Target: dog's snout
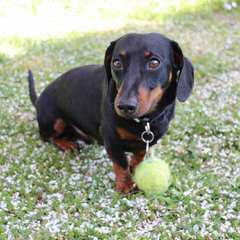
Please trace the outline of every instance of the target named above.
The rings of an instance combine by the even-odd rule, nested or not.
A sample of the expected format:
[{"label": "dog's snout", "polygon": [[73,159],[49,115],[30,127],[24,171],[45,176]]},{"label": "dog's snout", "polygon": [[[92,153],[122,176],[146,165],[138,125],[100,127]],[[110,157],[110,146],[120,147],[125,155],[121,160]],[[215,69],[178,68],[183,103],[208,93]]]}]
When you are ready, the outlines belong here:
[{"label": "dog's snout", "polygon": [[122,105],[118,105],[119,110],[124,113],[130,113],[131,114],[135,112],[136,108],[136,106],[127,104],[126,105],[120,104]]},{"label": "dog's snout", "polygon": [[134,113],[135,113],[135,112],[137,108],[137,103],[136,99],[131,99],[131,100],[124,102],[126,101],[120,101],[117,107],[118,107],[118,108],[123,114],[127,114],[130,115]]}]

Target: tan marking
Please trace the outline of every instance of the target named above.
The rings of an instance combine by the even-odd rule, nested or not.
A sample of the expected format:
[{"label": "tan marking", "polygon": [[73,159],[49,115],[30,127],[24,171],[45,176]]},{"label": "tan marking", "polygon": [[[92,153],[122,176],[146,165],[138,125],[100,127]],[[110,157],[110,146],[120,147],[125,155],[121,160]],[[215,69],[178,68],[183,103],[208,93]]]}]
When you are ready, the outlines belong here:
[{"label": "tan marking", "polygon": [[121,112],[118,108],[120,97],[122,93],[122,89],[123,85],[122,83],[119,89],[117,89],[118,91],[114,101],[114,107],[116,112],[119,116],[123,116]]},{"label": "tan marking", "polygon": [[127,140],[137,140],[138,138],[136,135],[130,132],[123,128],[117,127],[116,130],[120,138],[120,139]]},{"label": "tan marking", "polygon": [[64,121],[61,119],[57,119],[56,122],[55,122],[53,127],[57,134],[59,135],[63,133],[65,129],[66,125]]},{"label": "tan marking", "polygon": [[53,138],[52,141],[60,150],[65,151],[72,151],[78,146],[75,143],[64,139]]},{"label": "tan marking", "polygon": [[126,57],[127,56],[127,52],[125,50],[121,50],[123,51],[120,51],[119,55],[122,57]]},{"label": "tan marking", "polygon": [[172,79],[172,71],[170,69],[169,74],[169,80],[171,83]]},{"label": "tan marking", "polygon": [[132,181],[129,169],[124,169],[120,166],[117,163],[113,162],[113,169],[115,173],[116,178],[115,183],[115,187],[116,191],[124,193],[129,193],[132,189],[133,191],[134,186],[134,182]]},{"label": "tan marking", "polygon": [[146,151],[144,150],[140,150],[142,151],[135,152],[131,158],[130,161],[130,172],[133,173],[134,173],[134,171],[138,164],[142,162],[146,153]]},{"label": "tan marking", "polygon": [[162,97],[164,93],[164,90],[159,86],[158,86],[152,90],[148,90],[145,88],[141,86],[139,88],[138,101],[139,99],[139,106],[137,111],[137,115],[140,116],[144,115],[154,110],[158,103]]},{"label": "tan marking", "polygon": [[149,51],[145,51],[144,53],[144,57],[147,58],[151,56],[153,54]]}]

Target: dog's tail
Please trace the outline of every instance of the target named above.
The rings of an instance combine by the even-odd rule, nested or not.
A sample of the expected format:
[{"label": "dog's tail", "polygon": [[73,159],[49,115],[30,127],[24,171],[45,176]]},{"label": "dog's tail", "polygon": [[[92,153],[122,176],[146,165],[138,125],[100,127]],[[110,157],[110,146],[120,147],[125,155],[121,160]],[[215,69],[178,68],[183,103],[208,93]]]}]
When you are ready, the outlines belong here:
[{"label": "dog's tail", "polygon": [[31,70],[28,70],[28,77],[29,91],[30,99],[34,107],[36,107],[36,103],[37,99],[38,98],[35,90],[35,86],[33,74]]}]

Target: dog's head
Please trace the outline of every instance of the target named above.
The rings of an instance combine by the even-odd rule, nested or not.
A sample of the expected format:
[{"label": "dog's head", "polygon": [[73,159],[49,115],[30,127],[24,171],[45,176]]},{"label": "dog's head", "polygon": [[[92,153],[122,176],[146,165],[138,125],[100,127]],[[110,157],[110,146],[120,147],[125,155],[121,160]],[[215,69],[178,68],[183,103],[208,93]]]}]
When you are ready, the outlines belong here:
[{"label": "dog's head", "polygon": [[116,92],[114,99],[114,105],[116,113],[122,117],[131,118],[140,118],[154,111],[160,102],[172,82],[175,81],[177,86],[176,93],[171,93],[177,96],[178,100],[182,102],[188,98],[192,90],[194,81],[194,70],[190,61],[184,57],[181,49],[177,43],[168,39],[160,34],[154,33],[148,34],[128,34],[113,42],[110,45],[106,50],[104,63],[106,71],[106,76],[108,84],[112,81]]}]

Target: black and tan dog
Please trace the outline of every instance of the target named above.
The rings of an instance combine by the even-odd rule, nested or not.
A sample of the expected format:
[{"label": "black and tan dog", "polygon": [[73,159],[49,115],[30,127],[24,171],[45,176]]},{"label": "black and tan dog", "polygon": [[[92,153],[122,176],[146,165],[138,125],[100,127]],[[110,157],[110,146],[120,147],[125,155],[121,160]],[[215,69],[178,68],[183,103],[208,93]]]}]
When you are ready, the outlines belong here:
[{"label": "black and tan dog", "polygon": [[[193,67],[189,60],[183,56],[181,49],[177,43],[157,33],[135,34],[126,35],[111,43],[105,52],[104,66],[94,65],[83,66],[66,72],[46,88],[38,99],[34,87],[33,75],[29,70],[29,85],[31,101],[36,108],[40,134],[43,140],[50,141],[63,150],[70,150],[76,147],[75,140],[81,139],[89,143],[94,139],[103,144],[110,158],[113,162],[113,166],[116,177],[116,191],[127,193],[133,189],[133,183],[131,177],[131,173],[137,165],[143,160],[146,150],[146,142],[152,145],[166,133],[170,121],[174,116],[176,98],[182,102],[188,98],[193,87],[194,79]],[[147,124],[150,126],[151,135],[147,133],[145,137],[142,136]],[[126,153],[127,153],[133,153],[129,162]]]}]

